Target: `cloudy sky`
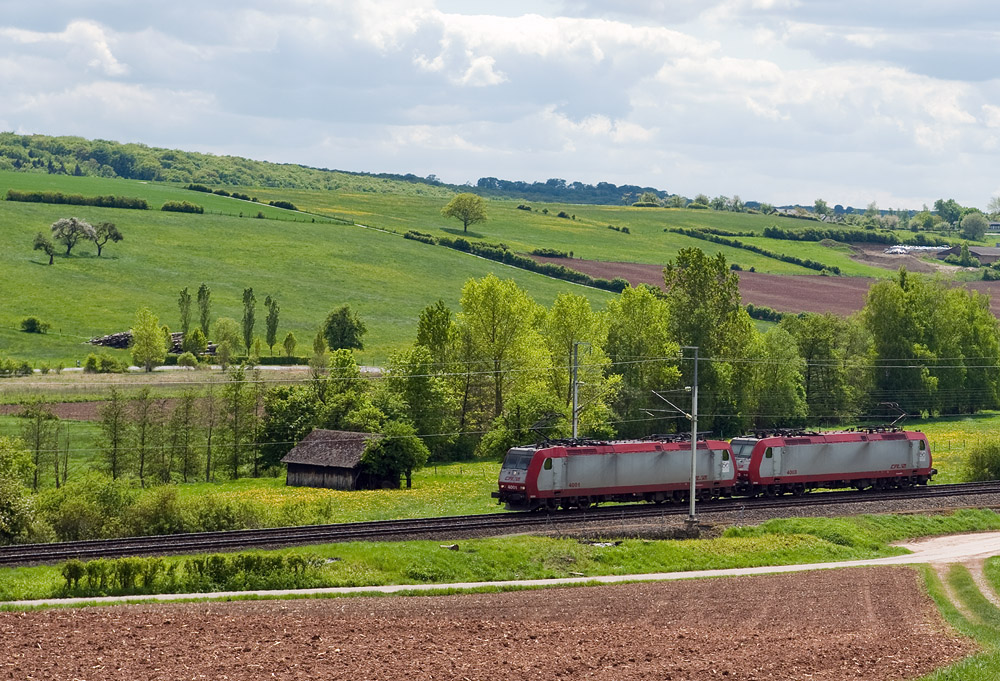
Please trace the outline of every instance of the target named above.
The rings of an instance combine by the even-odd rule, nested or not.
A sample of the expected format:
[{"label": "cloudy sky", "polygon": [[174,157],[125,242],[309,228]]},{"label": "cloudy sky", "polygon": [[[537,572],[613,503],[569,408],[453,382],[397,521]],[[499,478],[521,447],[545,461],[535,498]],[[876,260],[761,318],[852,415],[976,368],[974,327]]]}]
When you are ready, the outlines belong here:
[{"label": "cloudy sky", "polygon": [[842,205],[918,208],[941,197],[980,207],[1000,192],[997,158],[1000,136],[1000,6],[994,0],[624,0],[618,2],[525,0],[492,3],[464,0],[169,0],[5,0],[0,18],[0,130],[93,137],[356,171],[432,174],[456,184],[491,175],[506,179],[633,183],[684,194],[739,195],[745,200],[810,203],[817,197]]}]

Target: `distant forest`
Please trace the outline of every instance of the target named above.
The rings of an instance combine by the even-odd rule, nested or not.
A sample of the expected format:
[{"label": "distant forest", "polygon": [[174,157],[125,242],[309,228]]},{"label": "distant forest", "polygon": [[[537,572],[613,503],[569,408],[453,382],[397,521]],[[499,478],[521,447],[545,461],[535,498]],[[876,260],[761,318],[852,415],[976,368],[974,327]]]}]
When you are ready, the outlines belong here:
[{"label": "distant forest", "polygon": [[603,182],[593,185],[556,179],[533,183],[503,180],[492,177],[480,178],[475,186],[446,184],[431,175],[427,177],[405,174],[352,172],[251,160],[234,156],[224,156],[151,147],[145,145],[65,136],[23,135],[0,131],[0,170],[9,170],[81,176],[117,177],[140,180],[219,185],[370,192],[392,191],[395,183],[409,183],[414,194],[444,194],[455,191],[470,191],[489,197],[592,204],[621,204],[636,201],[643,192],[653,192],[663,199],[668,194],[653,188]]}]

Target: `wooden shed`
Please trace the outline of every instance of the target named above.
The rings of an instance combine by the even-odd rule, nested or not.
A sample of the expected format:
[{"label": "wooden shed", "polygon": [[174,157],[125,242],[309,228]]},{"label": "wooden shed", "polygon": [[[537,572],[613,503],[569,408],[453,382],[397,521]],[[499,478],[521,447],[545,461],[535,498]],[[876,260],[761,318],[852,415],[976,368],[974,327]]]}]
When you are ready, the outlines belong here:
[{"label": "wooden shed", "polygon": [[[286,486],[302,486],[346,490],[373,489],[387,486],[387,482],[365,473],[360,462],[367,442],[382,436],[377,434],[319,429],[315,429],[281,459],[287,465]],[[398,479],[394,485],[388,480],[388,486],[398,486]]]}]

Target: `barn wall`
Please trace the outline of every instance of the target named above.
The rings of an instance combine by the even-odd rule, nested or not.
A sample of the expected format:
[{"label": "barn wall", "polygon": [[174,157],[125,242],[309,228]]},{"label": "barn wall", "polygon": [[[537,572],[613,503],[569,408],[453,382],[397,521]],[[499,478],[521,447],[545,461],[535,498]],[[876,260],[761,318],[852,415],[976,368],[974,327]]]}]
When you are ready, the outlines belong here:
[{"label": "barn wall", "polygon": [[286,486],[298,486],[344,490],[351,490],[355,489],[356,472],[352,469],[289,463],[286,478]]}]

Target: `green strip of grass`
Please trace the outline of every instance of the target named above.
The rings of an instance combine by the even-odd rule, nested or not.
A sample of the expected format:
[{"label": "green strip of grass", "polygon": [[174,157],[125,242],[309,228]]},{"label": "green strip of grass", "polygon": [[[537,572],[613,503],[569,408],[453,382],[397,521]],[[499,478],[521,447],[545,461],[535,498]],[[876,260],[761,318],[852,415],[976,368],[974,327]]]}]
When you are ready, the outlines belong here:
[{"label": "green strip of grass", "polygon": [[973,656],[923,677],[921,681],[992,681],[1000,676],[1000,611],[983,597],[966,568],[957,565],[952,567],[946,579],[967,611],[975,617],[977,621],[972,621],[960,612],[948,597],[934,570],[928,566],[921,567],[929,593],[941,612],[945,620],[961,633],[974,639],[985,649],[982,653]]},{"label": "green strip of grass", "polygon": [[[575,540],[534,537],[493,538],[458,542],[458,550],[443,548],[438,542],[354,543],[330,544],[281,550],[277,554],[311,556],[325,561],[309,586],[324,587],[419,584],[633,574],[852,560],[897,555],[902,550],[871,540],[875,532],[869,524],[884,524],[894,536],[908,529],[916,536],[928,531],[934,533],[964,531],[1000,526],[1000,516],[991,511],[959,512],[939,522],[914,516],[873,516],[857,519],[809,519],[804,523],[772,521],[756,528],[741,528],[716,539],[673,541],[626,540],[605,547]],[[0,600],[23,600],[69,596],[58,566],[38,566],[0,570]],[[180,564],[191,556],[168,557],[167,563]],[[205,591],[224,590],[224,585],[206,585]]]}]

